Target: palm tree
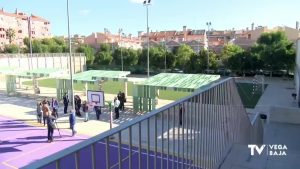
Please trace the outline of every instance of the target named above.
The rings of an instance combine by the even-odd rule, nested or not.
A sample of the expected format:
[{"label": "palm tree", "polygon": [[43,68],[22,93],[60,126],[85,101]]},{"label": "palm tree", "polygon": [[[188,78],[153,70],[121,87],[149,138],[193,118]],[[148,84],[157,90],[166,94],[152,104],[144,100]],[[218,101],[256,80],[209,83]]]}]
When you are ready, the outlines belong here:
[{"label": "palm tree", "polygon": [[14,30],[11,28],[10,28],[5,31],[6,33],[6,38],[9,39],[9,40],[10,45],[15,37],[15,30]]}]

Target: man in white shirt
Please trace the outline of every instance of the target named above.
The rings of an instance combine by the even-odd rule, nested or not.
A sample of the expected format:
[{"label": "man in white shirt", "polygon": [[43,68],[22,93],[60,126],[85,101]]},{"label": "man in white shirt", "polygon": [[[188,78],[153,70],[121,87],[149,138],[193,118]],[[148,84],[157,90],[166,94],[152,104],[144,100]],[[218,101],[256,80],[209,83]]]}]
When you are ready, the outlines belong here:
[{"label": "man in white shirt", "polygon": [[118,119],[119,117],[119,110],[120,102],[116,96],[114,99],[114,103],[115,115],[115,119]]}]

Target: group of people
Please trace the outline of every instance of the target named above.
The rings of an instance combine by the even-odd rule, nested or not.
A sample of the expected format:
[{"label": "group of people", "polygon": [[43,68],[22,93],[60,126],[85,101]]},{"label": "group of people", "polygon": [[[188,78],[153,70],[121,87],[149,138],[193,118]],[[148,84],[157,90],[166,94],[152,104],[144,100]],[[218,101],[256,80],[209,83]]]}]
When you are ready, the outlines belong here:
[{"label": "group of people", "polygon": [[[58,113],[59,103],[56,98],[52,98],[51,102],[46,99],[45,99],[41,102],[37,102],[37,119],[38,123],[42,123],[47,126],[48,136],[47,134],[48,141],[50,144],[53,140],[53,133],[55,128],[57,128],[56,121],[58,117]],[[71,110],[69,116],[70,129],[72,130],[72,135],[73,137],[76,133],[75,127],[76,121],[76,116],[82,117],[81,116],[81,109],[85,116],[85,121],[86,123],[89,119],[89,114],[91,111],[95,111],[97,120],[101,119],[100,118],[101,112],[101,108],[97,103],[91,102],[93,103],[89,103],[86,101],[82,102],[80,97],[77,95],[75,95],[74,100],[75,106],[75,110]],[[119,119],[119,110],[123,111],[124,109],[124,104],[126,101],[125,93],[119,92],[117,96],[115,97],[114,101],[114,105],[115,119]],[[68,114],[69,99],[68,95],[66,92],[63,97],[64,110],[64,114]]]},{"label": "group of people", "polygon": [[[44,127],[47,123],[47,140],[49,143],[53,142],[53,137],[54,129],[57,128],[56,120],[58,117],[58,113],[59,103],[56,98],[52,98],[51,102],[46,99],[40,102],[37,102],[37,109],[36,107],[37,113],[37,119],[38,123],[44,124]],[[74,136],[76,134],[75,127],[76,120],[75,111],[71,109],[69,117],[70,128],[72,131],[72,136]],[[64,113],[66,114],[67,112],[69,100],[67,94],[65,94],[63,98],[64,106]]]},{"label": "group of people", "polygon": [[51,102],[46,99],[45,99],[41,102],[37,102],[37,119],[38,123],[42,123],[42,119],[45,127],[47,116],[51,115],[55,117],[56,118],[58,118],[58,111],[59,105],[58,101],[54,98],[53,97]]},{"label": "group of people", "polygon": [[119,114],[120,110],[123,111],[124,111],[124,107],[125,109],[124,105],[126,101],[125,93],[120,91],[119,92],[117,96],[117,97],[114,98],[114,105],[115,119],[118,119],[119,118]]},{"label": "group of people", "polygon": [[[44,127],[47,123],[47,138],[49,143],[53,141],[53,136],[54,128],[56,128],[55,121],[57,117],[58,119],[58,114],[57,112],[59,104],[57,100],[53,98],[52,99],[51,103],[46,99],[45,98],[42,102],[38,102],[37,105],[37,121],[40,123],[42,123],[42,118],[43,120]],[[51,109],[52,107],[52,111]]]}]

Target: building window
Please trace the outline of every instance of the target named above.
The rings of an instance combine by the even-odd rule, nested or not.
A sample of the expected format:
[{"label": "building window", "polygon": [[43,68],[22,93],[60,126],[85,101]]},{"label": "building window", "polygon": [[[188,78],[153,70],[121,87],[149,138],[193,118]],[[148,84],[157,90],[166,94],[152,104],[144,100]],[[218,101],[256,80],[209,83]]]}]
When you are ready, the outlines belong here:
[{"label": "building window", "polygon": [[22,33],[22,30],[19,30],[18,33]]},{"label": "building window", "polygon": [[5,38],[5,35],[4,34],[0,34],[0,38]]},{"label": "building window", "polygon": [[4,31],[4,28],[0,28],[0,31]]},{"label": "building window", "polygon": [[35,33],[35,31],[30,32],[34,35]]}]

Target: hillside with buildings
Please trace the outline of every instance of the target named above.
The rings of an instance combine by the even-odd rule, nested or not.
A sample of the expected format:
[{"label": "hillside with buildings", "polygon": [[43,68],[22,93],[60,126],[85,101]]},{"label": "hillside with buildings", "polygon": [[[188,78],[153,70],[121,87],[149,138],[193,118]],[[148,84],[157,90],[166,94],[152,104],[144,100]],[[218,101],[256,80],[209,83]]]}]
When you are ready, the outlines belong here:
[{"label": "hillside with buildings", "polygon": [[29,15],[16,9],[14,13],[7,12],[2,8],[0,11],[0,47],[10,44],[9,37],[8,38],[6,31],[11,28],[14,32],[14,36],[12,39],[12,44],[17,44],[15,45],[24,46],[23,39],[30,36],[34,39],[48,38],[51,37],[51,29],[50,31],[51,26],[50,21],[47,20],[42,17],[32,14]]}]

